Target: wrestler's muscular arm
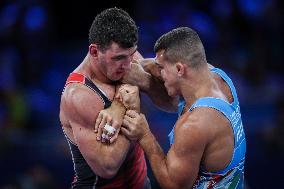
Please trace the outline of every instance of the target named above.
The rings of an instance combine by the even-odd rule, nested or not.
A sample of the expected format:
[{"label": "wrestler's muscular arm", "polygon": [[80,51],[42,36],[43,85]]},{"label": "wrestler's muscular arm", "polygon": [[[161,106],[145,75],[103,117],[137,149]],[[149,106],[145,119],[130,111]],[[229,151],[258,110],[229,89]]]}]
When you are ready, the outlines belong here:
[{"label": "wrestler's muscular arm", "polygon": [[148,135],[144,139],[140,140],[140,144],[144,150],[150,162],[154,174],[162,188],[167,189],[173,189],[192,188],[198,174],[199,167],[206,143],[206,135],[204,132],[200,132],[200,127],[197,122],[196,124],[194,119],[190,119],[183,122],[176,125],[179,129],[175,129],[175,142],[171,147],[167,155],[165,155],[155,138],[152,134]]},{"label": "wrestler's muscular arm", "polygon": [[150,97],[154,104],[161,109],[168,112],[176,112],[178,103],[178,97],[170,97],[168,94],[161,76],[160,69],[156,63],[155,65],[155,59],[151,58],[146,58],[148,59],[140,59],[135,62],[137,63],[132,63],[131,66],[131,70],[124,78],[122,82],[137,86]]},{"label": "wrestler's muscular arm", "polygon": [[[146,93],[151,99],[156,106],[161,109],[168,112],[176,112],[177,110],[178,103],[179,99],[178,97],[170,97],[167,92],[166,88],[165,88],[163,80],[161,76],[161,72],[159,66],[155,63],[155,59],[153,58],[148,58],[144,59],[141,55],[138,60],[137,58],[131,65],[131,69],[129,73],[123,78],[122,82],[125,83],[133,85],[138,86],[141,91]],[[210,69],[214,67],[213,66],[209,64],[208,64]]]},{"label": "wrestler's muscular arm", "polygon": [[122,135],[118,135],[118,139],[113,143],[109,145],[102,143],[96,139],[96,135],[94,132],[94,124],[99,112],[105,107],[100,97],[92,91],[84,86],[74,84],[67,87],[64,93],[62,107],[69,121],[69,124],[72,128],[74,139],[80,151],[87,162],[94,172],[100,176],[104,178],[110,178],[114,176],[117,172],[123,161],[124,161],[130,145],[130,142]]},{"label": "wrestler's muscular arm", "polygon": [[[131,64],[131,69],[129,73],[123,78],[122,82],[132,85],[137,86],[143,91],[148,94],[152,101],[160,108],[165,111],[172,112],[176,112],[178,103],[178,97],[170,97],[167,93],[161,76],[160,69],[153,58],[145,59],[137,52],[135,54],[134,63]],[[95,130],[98,133],[97,136],[100,141],[102,131],[105,133],[105,131],[103,128],[106,122],[104,117],[111,117],[115,114],[112,112],[120,112],[119,107],[115,107],[120,103],[113,103],[108,109],[102,110],[99,117],[96,121]],[[124,94],[121,96],[131,99],[130,102],[138,101],[140,105],[140,100],[139,96],[135,95],[130,95],[128,94]],[[116,116],[113,120],[120,120],[116,122],[122,123],[123,117]],[[116,140],[116,135],[111,137],[110,141],[111,143]],[[121,87],[127,89],[128,88],[131,92],[133,89],[131,86]],[[124,115],[125,110],[122,110],[119,115]],[[113,126],[117,129],[120,129],[121,124],[117,127]],[[124,101],[124,105],[127,107],[127,102]],[[134,89],[135,93],[137,93],[137,89]],[[138,113],[140,110],[140,106],[139,107]],[[134,108],[126,108],[128,109],[132,109]]]},{"label": "wrestler's muscular arm", "polygon": [[[179,101],[178,97],[170,97],[168,94],[161,76],[160,68],[155,62],[155,58],[149,58],[143,59],[142,55],[138,52],[135,53],[134,63],[131,63],[131,69],[129,73],[123,78],[122,82],[125,83],[136,86],[148,95],[154,103],[156,105],[161,109],[168,112],[177,112],[178,101]],[[115,104],[112,104],[112,111],[116,109]],[[209,69],[213,68],[213,66],[209,64]]]},{"label": "wrestler's muscular arm", "polygon": [[148,124],[143,114],[138,114],[133,111],[127,111],[126,115],[123,122],[122,132],[131,140],[138,140],[146,155],[151,165],[155,177],[163,189],[183,189],[192,188],[193,185],[197,177],[200,163],[206,146],[210,137],[207,131],[208,129],[208,122],[203,121],[198,111],[193,111],[189,117],[189,111],[183,115],[176,124],[175,131],[175,140],[166,156],[154,136],[150,131]]},{"label": "wrestler's muscular arm", "polygon": [[[178,97],[170,97],[167,93],[161,76],[160,69],[156,63],[155,65],[155,59],[150,58],[145,60],[138,51],[134,55],[134,62],[136,63],[131,63],[131,68],[128,74],[123,78],[122,82],[132,85],[137,86],[143,91],[148,94],[148,95],[157,106],[162,109],[169,112],[175,112],[177,109],[178,101]],[[98,132],[98,139],[100,139],[102,131],[106,121],[105,117],[111,117],[115,114],[112,112],[119,112],[119,106],[118,108],[115,106],[120,104],[118,103],[112,103],[111,107],[105,110],[102,110],[99,117],[96,121],[95,127],[95,131]],[[140,100],[139,96],[135,95],[128,95],[132,102],[138,100],[140,105]],[[121,123],[123,118],[116,116],[115,120],[120,120],[117,122]],[[123,109],[119,115],[124,115],[125,111]],[[110,142],[114,141],[117,138],[113,136]],[[120,128],[120,124],[118,128],[114,127],[117,129]],[[124,105],[126,105],[124,101]],[[140,106],[139,109],[140,112]]]},{"label": "wrestler's muscular arm", "polygon": [[[102,142],[108,142],[113,143],[117,138],[123,119],[126,109],[131,110],[133,110],[137,112],[140,112],[140,104],[139,89],[137,86],[133,86],[128,84],[124,84],[122,85],[118,85],[116,88],[116,93],[115,98],[109,108],[101,110],[96,120],[95,127],[95,131],[97,134],[97,140],[102,140]],[[105,124],[109,124],[110,125],[117,130],[114,132],[116,133],[112,134],[108,133],[106,129],[104,128]],[[105,136],[106,134],[110,140],[105,140],[102,136],[101,138],[103,132]]]}]

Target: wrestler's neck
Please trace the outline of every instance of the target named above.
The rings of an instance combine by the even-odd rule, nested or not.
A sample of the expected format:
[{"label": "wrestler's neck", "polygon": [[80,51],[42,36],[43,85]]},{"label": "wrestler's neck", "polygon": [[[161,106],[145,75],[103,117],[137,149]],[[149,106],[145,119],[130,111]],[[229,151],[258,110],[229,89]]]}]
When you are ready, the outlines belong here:
[{"label": "wrestler's neck", "polygon": [[93,82],[98,83],[103,83],[110,84],[114,82],[112,81],[105,76],[105,75],[100,69],[97,62],[91,57],[89,53],[87,55],[81,64],[78,68],[79,72],[82,73],[87,77],[93,81]]},{"label": "wrestler's neck", "polygon": [[185,78],[182,82],[181,85],[181,93],[185,100],[187,104],[191,105],[198,99],[203,97],[214,96],[215,92],[216,91],[218,87],[211,73],[208,68],[203,68],[199,70],[195,71],[191,71]]}]

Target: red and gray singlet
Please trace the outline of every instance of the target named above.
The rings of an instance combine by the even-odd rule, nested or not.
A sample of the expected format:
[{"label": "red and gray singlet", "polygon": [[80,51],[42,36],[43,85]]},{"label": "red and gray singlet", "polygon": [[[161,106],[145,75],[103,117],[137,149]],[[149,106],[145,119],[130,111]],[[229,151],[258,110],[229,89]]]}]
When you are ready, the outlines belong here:
[{"label": "red and gray singlet", "polygon": [[[65,134],[67,140],[71,151],[75,174],[74,179],[72,183],[72,188],[77,189],[92,189],[96,188],[101,189],[126,189],[124,188],[133,189],[140,189],[145,188],[145,183],[147,180],[147,169],[143,150],[138,143],[132,143],[126,158],[119,170],[117,174],[111,179],[106,179],[102,178],[94,173],[83,157],[77,145],[72,142]],[[78,73],[71,73],[68,78],[66,82],[65,87],[71,83],[79,83],[84,85],[94,91],[94,95],[98,95],[102,100],[104,104],[104,108],[108,108],[111,104],[111,102],[106,96],[92,81],[82,74]]]}]

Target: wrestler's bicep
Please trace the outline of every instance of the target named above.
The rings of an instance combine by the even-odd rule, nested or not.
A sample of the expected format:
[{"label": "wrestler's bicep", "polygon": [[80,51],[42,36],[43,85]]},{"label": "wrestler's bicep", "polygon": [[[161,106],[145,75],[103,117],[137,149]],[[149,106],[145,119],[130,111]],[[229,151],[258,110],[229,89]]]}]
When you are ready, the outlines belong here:
[{"label": "wrestler's bicep", "polygon": [[66,102],[67,114],[70,125],[72,129],[75,142],[83,156],[94,171],[98,173],[102,172],[100,160],[99,156],[95,155],[100,153],[100,147],[102,144],[96,140],[96,133],[94,133],[94,129],[95,121],[101,109],[103,109],[104,105],[99,96],[98,96],[88,89],[83,88],[75,88],[74,90],[66,91],[69,92],[66,96],[67,98]]},{"label": "wrestler's bicep", "polygon": [[206,144],[206,134],[201,127],[198,122],[189,119],[185,119],[185,121],[180,123],[176,126],[174,143],[168,153],[167,159],[168,167],[171,171],[170,172],[172,178],[177,181],[180,186],[186,185],[192,187],[193,184],[197,177],[201,160]]},{"label": "wrestler's bicep", "polygon": [[87,127],[92,125],[93,128],[95,121],[99,113],[104,107],[104,105],[102,101],[98,95],[84,86],[75,86],[77,87],[69,88],[66,92],[66,103],[65,108],[67,113],[68,119],[79,124],[83,125]]},{"label": "wrestler's bicep", "polygon": [[[74,137],[76,144],[82,140],[80,136],[83,131],[93,133],[95,122],[100,110],[103,109],[103,104],[100,100],[98,96],[96,95],[90,90],[86,88],[79,86],[77,86],[72,88],[72,87],[67,89],[65,96],[65,110],[66,114],[73,132]],[[80,141],[77,140],[80,139]]]}]

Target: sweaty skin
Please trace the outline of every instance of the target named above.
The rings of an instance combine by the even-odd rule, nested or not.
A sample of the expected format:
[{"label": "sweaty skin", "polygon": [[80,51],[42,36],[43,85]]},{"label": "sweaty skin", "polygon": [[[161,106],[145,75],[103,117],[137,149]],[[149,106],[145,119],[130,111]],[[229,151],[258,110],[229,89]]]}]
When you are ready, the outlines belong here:
[{"label": "sweaty skin", "polygon": [[[97,140],[101,140],[102,139],[102,142],[107,142],[112,143],[116,140],[119,133],[126,110],[127,109],[135,110],[136,112],[140,112],[140,105],[139,90],[137,86],[133,86],[128,84],[124,84],[120,86],[119,85],[116,96],[111,106],[108,108],[100,111],[98,118],[97,117],[95,127],[95,131],[97,134]],[[107,123],[111,125],[112,127],[116,129],[116,130],[115,134],[109,134],[104,127]],[[106,136],[107,135],[110,140],[106,140],[102,138],[101,138],[103,132]]]},{"label": "sweaty skin", "polygon": [[[178,101],[178,97],[171,97],[168,95],[162,79],[160,70],[159,66],[155,63],[155,59],[151,58],[144,59],[138,51],[134,55],[136,59],[131,63],[131,69],[123,79],[122,83],[128,83],[121,86],[120,91],[116,97],[119,101],[123,103],[126,109],[131,109],[140,112],[140,106],[139,89],[147,94],[158,108],[168,112],[176,112],[177,108]],[[109,134],[104,128],[104,126],[111,117],[118,123],[122,123],[123,116],[119,117],[119,115],[125,115],[125,109],[120,108],[120,105],[114,103],[107,109],[101,110],[100,115],[96,121],[95,128],[95,132],[97,132],[97,137],[100,141],[102,133],[106,134],[110,139],[110,143],[116,140],[117,135],[113,135]],[[121,124],[116,124],[113,126],[119,133]],[[129,94],[125,93],[129,90]],[[112,116],[115,114],[115,117]],[[135,106],[135,102],[137,103]]]},{"label": "sweaty skin", "polygon": [[137,63],[133,63],[132,62],[130,71],[124,77],[122,81],[124,83],[126,83],[132,85],[138,86],[141,91],[146,93],[157,107],[164,111],[169,112],[176,112],[178,103],[178,97],[175,97],[169,96],[165,87],[162,78],[159,66],[156,63],[155,59],[153,58],[147,58],[145,59],[140,59],[135,62]]},{"label": "sweaty skin", "polygon": [[[234,146],[234,138],[232,129],[229,122],[224,115],[214,109],[208,108],[196,108],[191,112],[185,111],[178,119],[175,125],[175,141],[166,155],[150,130],[146,119],[144,115],[131,110],[127,111],[123,121],[122,133],[127,136],[130,140],[138,141],[150,162],[154,174],[162,188],[167,188],[171,189],[180,188],[191,188],[193,185],[198,175],[199,167],[201,164],[207,171],[216,171],[224,169],[230,163]],[[209,71],[209,64],[200,71],[191,70],[185,65],[181,63],[173,64],[169,64],[162,58],[163,51],[157,54],[157,61],[161,69],[162,76],[169,95],[177,95],[180,91],[186,102],[184,110],[188,110],[197,97],[210,96],[222,99],[231,103],[233,99],[228,86],[219,76]],[[195,88],[194,92],[189,90]]]},{"label": "sweaty skin", "polygon": [[[129,74],[129,84],[135,84],[140,81],[139,89],[143,90],[151,97],[154,93],[157,101],[153,100],[153,102],[161,106],[168,104],[166,108],[173,107],[178,104],[171,100],[163,101],[169,97],[173,99],[180,99],[178,110],[179,116],[170,135],[170,142],[171,146],[167,154],[165,154],[149,128],[147,120],[143,113],[132,110],[127,110],[123,120],[121,131],[129,140],[137,141],[143,149],[146,154],[152,168],[154,175],[162,188],[176,189],[191,188],[242,188],[244,183],[244,168],[246,145],[238,99],[235,88],[232,83],[231,79],[221,70],[213,67],[207,63],[204,47],[197,33],[189,27],[181,27],[172,30],[159,38],[156,42],[154,48],[156,55],[154,62],[156,64],[149,64],[145,63],[144,73],[141,64],[134,64],[130,67],[135,67],[133,74]],[[162,83],[164,88],[159,88],[156,81]],[[137,97],[134,97],[127,102],[134,102]],[[132,98],[124,94],[122,99]],[[161,89],[166,89],[166,95]],[[151,70],[146,72],[147,67]]]},{"label": "sweaty skin", "polygon": [[[110,178],[114,176],[117,171],[124,160],[128,151],[130,144],[128,140],[123,136],[119,135],[117,139],[114,143],[110,145],[106,145],[96,140],[96,135],[93,131],[93,125],[98,115],[100,110],[105,106],[99,96],[95,95],[94,92],[86,87],[79,84],[70,84],[65,90],[62,96],[61,110],[60,114],[60,118],[65,132],[72,142],[77,144],[83,156],[86,160],[89,165],[95,173],[104,178]],[[107,93],[111,99],[114,94],[114,88],[110,88]],[[100,153],[100,156],[96,155]]]},{"label": "sweaty skin", "polygon": [[[116,174],[127,154],[130,146],[130,143],[125,136],[117,133],[117,140],[111,144],[107,145],[98,141],[95,133],[94,132],[94,125],[98,116],[100,111],[104,109],[104,104],[99,95],[84,85],[75,83],[72,83],[67,85],[61,97],[60,114],[60,120],[63,128],[67,136],[73,143],[77,145],[84,158],[95,173],[101,177],[106,178],[111,178]],[[93,81],[106,95],[111,100],[115,97],[116,85],[111,81],[114,80],[121,79],[130,67],[130,63],[136,50],[136,46],[128,49],[121,48],[116,43],[112,43],[110,47],[103,53],[100,52],[95,44],[91,44],[89,48],[89,52],[84,60],[74,71],[75,72],[83,74]],[[117,118],[113,114],[113,118],[106,120],[111,124],[122,124],[112,120]],[[125,111],[124,106],[120,105],[121,111]],[[99,58],[102,63],[97,62]],[[104,69],[105,74],[101,73]]]}]

